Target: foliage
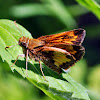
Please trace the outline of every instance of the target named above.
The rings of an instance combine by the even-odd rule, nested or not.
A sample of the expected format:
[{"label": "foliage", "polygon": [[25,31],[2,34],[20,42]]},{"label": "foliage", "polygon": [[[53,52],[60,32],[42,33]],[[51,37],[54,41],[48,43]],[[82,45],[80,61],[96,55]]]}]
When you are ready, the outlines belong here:
[{"label": "foliage", "polygon": [[[33,64],[31,60],[29,65],[29,67],[33,67],[31,65],[32,63],[34,66],[34,68],[32,68],[32,72],[31,70],[28,70],[28,76],[27,78],[26,71],[23,67],[23,60],[19,59],[22,61],[17,61],[20,63],[18,63],[12,67],[11,67],[12,71],[16,70],[19,73],[24,77],[27,79],[36,86],[40,89],[46,94],[50,97],[57,100],[62,100],[70,99],[74,100],[76,98],[77,100],[80,99],[85,99],[89,100],[89,98],[87,94],[86,89],[84,88],[73,80],[68,74],[62,73],[62,75],[59,75],[53,72],[48,67],[45,71],[44,69],[44,73],[46,76],[47,82],[42,78],[41,73],[39,70],[38,65],[37,66],[35,61]],[[21,50],[18,46],[15,48],[6,49],[9,51],[8,53],[5,49],[5,47],[8,45],[14,45],[16,43],[17,45],[18,38],[19,38],[21,34],[17,32],[19,31],[15,29],[17,28],[15,27],[13,22],[9,20],[0,20],[0,30],[1,46],[0,53],[2,60],[8,63],[8,65],[11,65],[13,60],[17,57],[18,54],[20,54]],[[25,34],[25,36],[31,37],[28,31],[26,31],[23,27],[19,25],[18,27],[20,28],[21,32]],[[52,74],[53,73],[55,74]]]},{"label": "foliage", "polygon": [[[8,1],[1,0],[0,3],[0,19],[8,19],[15,20],[26,28],[25,30],[22,26],[19,25],[19,27],[25,36],[29,36],[31,39],[31,36],[27,30],[26,29],[28,29],[32,34],[34,38],[36,38],[42,35],[56,33],[80,27],[85,29],[86,31],[86,37],[84,41],[83,45],[86,49],[86,53],[85,54],[84,59],[75,64],[75,66],[70,69],[69,74],[63,74],[61,75],[67,75],[63,81],[68,80],[69,75],[70,74],[73,78],[73,79],[87,88],[89,95],[90,99],[93,100],[99,100],[100,98],[100,84],[99,86],[100,81],[99,77],[100,59],[100,10],[100,0],[47,0],[19,0],[6,0]],[[44,86],[44,85],[42,85],[39,81],[39,86],[33,81],[29,79],[24,78],[15,71],[18,70],[17,71],[21,72],[24,77],[26,72],[25,69],[25,62],[23,58],[21,58],[17,61],[16,66],[15,66],[11,68],[14,73],[12,73],[9,67],[15,60],[17,56],[17,55],[22,53],[21,49],[18,45],[14,47],[10,48],[6,52],[4,49],[5,46],[13,45],[17,44],[18,40],[21,35],[18,30],[13,23],[11,24],[8,22],[9,26],[5,31],[5,26],[7,23],[4,25],[2,22],[0,29],[0,54],[2,58],[0,58],[0,86],[2,87],[0,90],[0,99],[3,100],[9,100],[16,99],[26,100],[24,99],[32,100],[33,98],[36,100],[52,100],[49,98],[39,90],[40,86],[41,84],[42,90]],[[41,74],[38,63],[31,61],[30,62],[28,66],[28,71],[30,74],[30,71],[36,75],[39,76],[39,80],[43,82],[45,80],[43,79],[41,80]],[[46,66],[42,64],[44,68],[43,69],[45,74],[47,78],[52,79],[53,76],[54,78],[55,79],[59,80],[63,77],[59,76],[46,67]],[[31,84],[26,80],[32,81],[31,82],[38,86],[38,89]],[[51,74],[47,74],[48,70],[53,73]],[[43,91],[46,93],[48,91],[45,91],[46,87]],[[13,27],[11,29],[10,25]],[[2,40],[5,39],[5,42]],[[13,68],[17,69],[16,70],[14,70]],[[34,81],[37,77],[33,77],[35,78]],[[45,86],[47,86],[48,86],[46,83]],[[57,93],[60,95],[60,92]],[[4,27],[4,29],[1,28]],[[78,88],[80,87],[79,85]],[[54,88],[53,91],[55,90]]]},{"label": "foliage", "polygon": [[100,5],[96,2],[93,0],[77,0],[77,2],[85,7],[96,15],[99,20],[100,20]]}]

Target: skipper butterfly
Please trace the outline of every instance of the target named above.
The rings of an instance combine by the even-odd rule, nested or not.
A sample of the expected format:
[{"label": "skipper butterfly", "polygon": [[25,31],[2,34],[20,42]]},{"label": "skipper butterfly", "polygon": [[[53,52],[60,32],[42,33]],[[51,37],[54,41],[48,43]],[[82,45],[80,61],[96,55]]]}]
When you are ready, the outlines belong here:
[{"label": "skipper butterfly", "polygon": [[[27,65],[28,55],[30,59],[34,60],[39,62],[41,71],[43,76],[44,76],[45,79],[45,77],[43,72],[42,70],[42,66],[40,62],[41,61],[50,68],[56,72],[60,74],[62,71],[62,69],[66,70],[72,66],[78,61],[82,58],[85,52],[85,50],[83,46],[81,45],[84,39],[85,35],[85,33],[86,33],[84,29],[81,28],[77,29],[76,29],[69,31],[62,32],[57,34],[49,35],[42,36],[36,39],[30,39],[24,36],[23,36],[19,39],[18,44],[22,47],[24,55],[23,56],[26,56],[26,73],[27,71]],[[13,63],[15,64],[18,59],[19,56],[21,56],[23,55],[19,55],[17,58],[17,60]],[[16,23],[15,24],[17,27],[19,29]],[[7,46],[9,47],[5,47],[8,48],[12,46]]]}]

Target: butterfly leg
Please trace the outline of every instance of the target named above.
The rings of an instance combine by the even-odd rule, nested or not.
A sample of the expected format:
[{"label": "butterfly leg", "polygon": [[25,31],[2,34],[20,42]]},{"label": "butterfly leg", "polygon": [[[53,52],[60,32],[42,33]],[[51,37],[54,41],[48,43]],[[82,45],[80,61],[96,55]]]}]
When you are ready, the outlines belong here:
[{"label": "butterfly leg", "polygon": [[[28,78],[27,70],[28,66],[27,68],[28,62],[28,50],[27,48],[26,55],[26,74]],[[26,54],[21,54],[19,55],[18,55],[16,60],[15,61],[12,66],[9,67],[11,67],[15,64],[19,57],[23,57],[24,59],[25,55]]]},{"label": "butterfly leg", "polygon": [[42,69],[42,65],[40,61],[39,59],[39,61],[40,69],[43,76],[46,81],[47,81],[44,74]]},{"label": "butterfly leg", "polygon": [[[14,64],[15,66],[15,64],[19,57],[25,57],[25,54],[19,54],[14,62],[10,67],[12,67]],[[7,48],[10,48],[15,46],[18,45],[17,43],[16,45],[10,46],[6,46],[5,48],[7,51]]]},{"label": "butterfly leg", "polygon": [[10,67],[14,66],[19,57],[25,57],[25,54],[21,54],[19,55],[18,55],[16,60],[14,62]]},{"label": "butterfly leg", "polygon": [[7,48],[10,48],[15,46],[19,44],[17,44],[10,46],[6,46],[5,48],[7,51]]},{"label": "butterfly leg", "polygon": [[26,74],[28,78],[27,70],[28,66],[28,50],[27,48],[26,55]]}]

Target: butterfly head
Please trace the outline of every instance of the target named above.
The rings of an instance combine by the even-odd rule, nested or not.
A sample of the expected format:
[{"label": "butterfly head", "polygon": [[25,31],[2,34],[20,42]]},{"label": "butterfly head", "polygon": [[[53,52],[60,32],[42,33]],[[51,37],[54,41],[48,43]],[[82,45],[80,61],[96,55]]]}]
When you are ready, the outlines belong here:
[{"label": "butterfly head", "polygon": [[22,47],[27,48],[29,43],[29,38],[27,38],[23,36],[24,37],[22,37],[19,39],[18,44]]}]

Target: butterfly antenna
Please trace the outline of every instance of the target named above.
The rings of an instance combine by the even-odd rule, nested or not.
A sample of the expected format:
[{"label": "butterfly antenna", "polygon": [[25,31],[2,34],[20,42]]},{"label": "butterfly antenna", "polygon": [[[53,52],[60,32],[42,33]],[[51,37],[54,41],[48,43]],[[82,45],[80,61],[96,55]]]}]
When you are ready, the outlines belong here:
[{"label": "butterfly antenna", "polygon": [[16,21],[14,21],[14,23],[17,28],[21,34],[23,36],[24,36],[16,23]]}]

